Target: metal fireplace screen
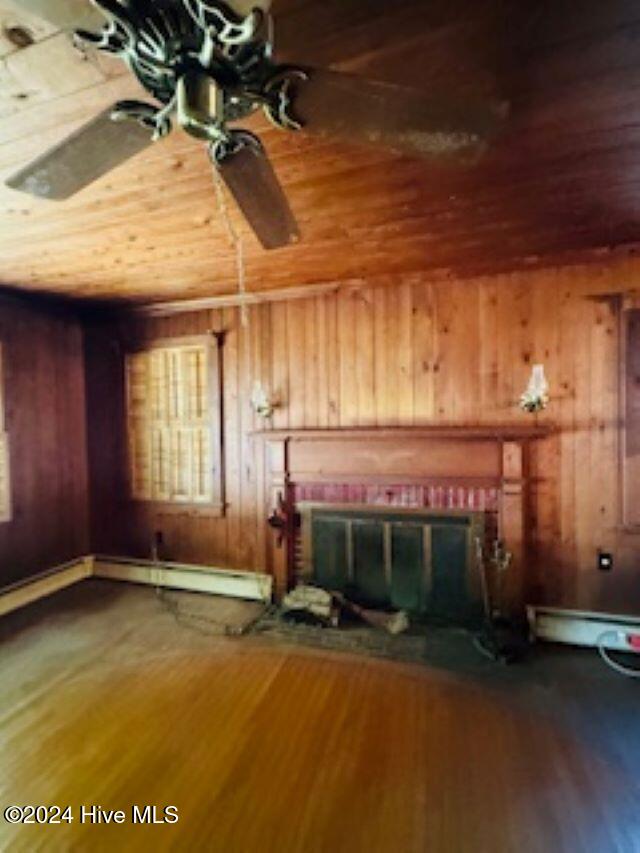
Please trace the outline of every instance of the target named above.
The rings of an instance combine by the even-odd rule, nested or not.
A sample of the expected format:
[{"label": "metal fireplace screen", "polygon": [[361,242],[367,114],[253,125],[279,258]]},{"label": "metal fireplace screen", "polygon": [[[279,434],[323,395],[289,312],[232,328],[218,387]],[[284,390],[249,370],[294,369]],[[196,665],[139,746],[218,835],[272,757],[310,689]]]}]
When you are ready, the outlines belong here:
[{"label": "metal fireplace screen", "polygon": [[482,608],[479,572],[476,563],[476,540],[484,541],[484,513],[455,510],[425,510],[302,503],[298,506],[302,517],[302,577],[327,589],[341,591],[370,606],[400,608],[419,616],[440,618],[450,621],[466,621],[476,618]]}]

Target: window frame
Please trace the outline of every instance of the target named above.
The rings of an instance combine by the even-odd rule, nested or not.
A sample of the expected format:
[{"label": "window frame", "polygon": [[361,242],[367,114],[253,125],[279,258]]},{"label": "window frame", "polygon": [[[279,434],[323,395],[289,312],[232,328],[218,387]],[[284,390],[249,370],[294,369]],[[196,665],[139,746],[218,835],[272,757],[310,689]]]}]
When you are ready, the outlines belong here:
[{"label": "window frame", "polygon": [[[225,512],[223,450],[223,423],[220,343],[210,334],[187,336],[151,338],[138,345],[128,347],[124,352],[123,365],[123,382],[127,499],[131,502],[167,514],[222,517]],[[129,382],[128,359],[132,356],[157,350],[182,348],[191,346],[203,346],[206,352],[208,408],[207,418],[210,440],[211,501],[197,501],[139,497],[134,494],[131,452],[131,437],[129,399]]]}]

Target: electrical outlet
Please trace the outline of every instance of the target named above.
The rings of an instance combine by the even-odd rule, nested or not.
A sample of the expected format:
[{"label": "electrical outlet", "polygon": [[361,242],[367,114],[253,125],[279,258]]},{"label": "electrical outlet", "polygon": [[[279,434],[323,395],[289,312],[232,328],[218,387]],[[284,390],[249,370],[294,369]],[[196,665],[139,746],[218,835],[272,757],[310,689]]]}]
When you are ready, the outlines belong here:
[{"label": "electrical outlet", "polygon": [[613,570],[613,554],[606,552],[598,551],[597,560],[597,566],[599,571],[605,571],[607,572]]}]

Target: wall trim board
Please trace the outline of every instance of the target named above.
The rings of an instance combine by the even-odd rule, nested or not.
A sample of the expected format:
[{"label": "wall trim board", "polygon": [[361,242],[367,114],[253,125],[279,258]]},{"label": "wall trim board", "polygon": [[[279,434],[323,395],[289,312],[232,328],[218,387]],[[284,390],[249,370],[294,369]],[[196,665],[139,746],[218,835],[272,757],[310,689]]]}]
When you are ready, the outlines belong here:
[{"label": "wall trim board", "polygon": [[233,293],[216,296],[152,303],[136,306],[131,306],[131,312],[136,315],[150,317],[159,317],[215,309],[257,305],[269,302],[278,302],[311,298],[320,295],[338,292],[340,290],[367,286],[365,281],[359,279],[342,282],[327,282],[298,287],[293,287],[262,291],[249,292],[244,294]]},{"label": "wall trim board", "polygon": [[611,632],[602,645],[608,649],[632,652],[627,638],[631,635],[640,635],[640,617],[632,615],[616,614],[543,607],[527,606],[527,616],[531,634],[534,639],[586,647],[597,647],[601,636],[606,632]]},{"label": "wall trim board", "polygon": [[127,558],[87,555],[55,567],[36,576],[12,585],[0,591],[0,617],[83,580],[93,577],[111,580],[150,585],[186,591],[191,591],[270,603],[272,595],[272,577],[267,575],[195,565],[163,562],[155,563],[150,561]]},{"label": "wall trim board", "polygon": [[157,563],[145,560],[103,556],[95,556],[94,577],[204,593],[267,602],[271,601],[272,579],[269,575],[188,564],[172,563],[161,561]]},{"label": "wall trim board", "polygon": [[70,586],[91,576],[93,572],[93,557],[87,556],[73,560],[25,580],[12,585],[0,591],[0,617],[29,604]]}]

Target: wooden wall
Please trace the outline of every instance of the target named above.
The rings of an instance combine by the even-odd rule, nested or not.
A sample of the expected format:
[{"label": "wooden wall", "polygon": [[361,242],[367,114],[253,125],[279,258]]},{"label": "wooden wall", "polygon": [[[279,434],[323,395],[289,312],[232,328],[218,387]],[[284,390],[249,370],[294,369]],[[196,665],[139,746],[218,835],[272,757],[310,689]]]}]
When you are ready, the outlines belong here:
[{"label": "wooden wall", "polygon": [[[490,424],[531,423],[516,405],[534,362],[544,362],[551,385],[551,405],[539,422],[556,425],[558,433],[538,444],[533,455],[531,520],[535,564],[529,595],[549,603],[605,607],[628,606],[633,597],[640,603],[640,537],[620,530],[619,421],[619,292],[632,287],[640,272],[634,263],[625,262],[611,267],[579,267],[461,282],[428,283],[418,274],[374,287],[363,285],[308,299],[257,305],[250,309],[246,328],[235,308],[137,320],[89,329],[87,340],[91,426],[91,466],[93,482],[93,537],[95,550],[148,555],[154,529],[163,530],[166,558],[263,570],[264,519],[258,504],[255,443],[249,432],[260,427],[248,404],[252,381],[258,377],[284,400],[273,420],[273,427],[347,427],[359,425]],[[226,518],[191,518],[180,514],[160,516],[123,500],[124,455],[118,407],[119,339],[176,336],[223,328],[229,330],[225,351],[225,425],[228,513]],[[600,548],[614,552],[615,566],[611,575],[596,572],[596,552]]]},{"label": "wooden wall", "polygon": [[56,309],[35,307],[19,300],[0,297],[0,340],[3,352],[6,428],[9,434],[13,513],[11,522],[0,524],[0,588],[16,581],[88,552],[87,481],[84,380],[82,357],[82,330],[80,324]]}]

